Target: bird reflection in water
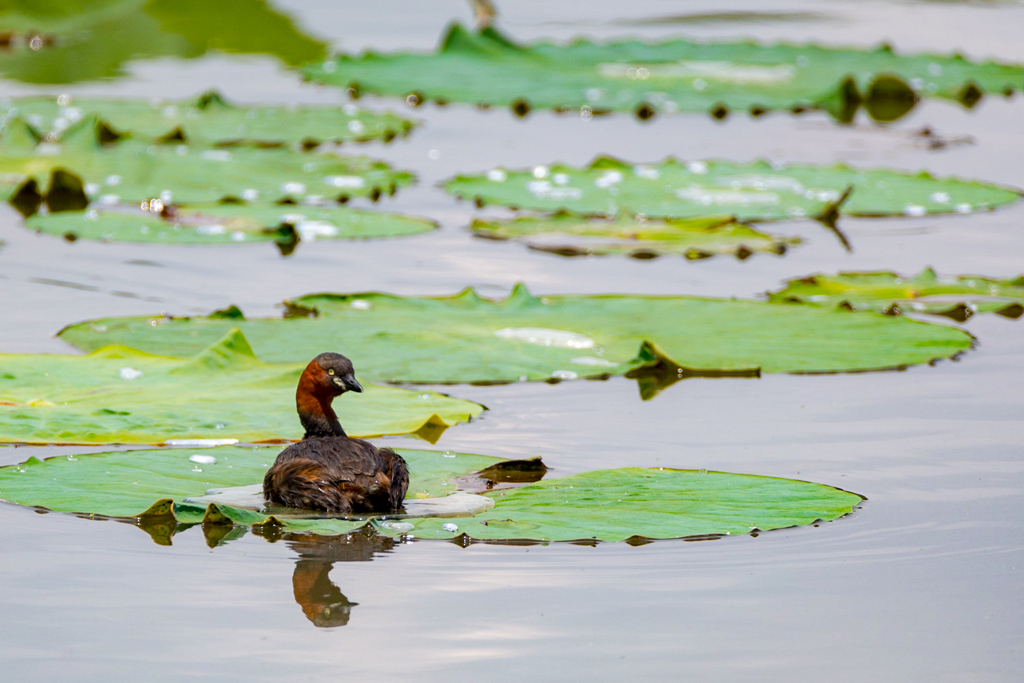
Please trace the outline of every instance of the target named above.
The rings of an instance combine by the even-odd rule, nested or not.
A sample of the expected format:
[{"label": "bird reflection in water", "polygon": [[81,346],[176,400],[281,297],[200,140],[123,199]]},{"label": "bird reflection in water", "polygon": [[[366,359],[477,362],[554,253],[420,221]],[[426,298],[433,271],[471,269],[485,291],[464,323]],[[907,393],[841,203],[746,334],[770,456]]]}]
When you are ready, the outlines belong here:
[{"label": "bird reflection in water", "polygon": [[[328,577],[335,562],[371,561],[378,555],[389,553],[400,543],[389,537],[376,535],[369,526],[338,536],[324,536],[312,534],[284,533],[280,524],[269,523],[251,527],[252,533],[272,543],[282,540],[298,555],[292,581],[295,599],[308,619],[316,626],[327,628],[347,625],[352,608],[358,604],[349,600]],[[167,513],[122,520],[147,532],[158,545],[170,546],[174,535],[197,525],[177,523],[171,515]],[[243,526],[205,522],[201,525],[208,547],[215,548],[242,537],[249,531]]]},{"label": "bird reflection in water", "polygon": [[308,619],[317,627],[328,628],[343,626],[348,623],[352,608],[359,603],[351,602],[329,578],[329,574],[335,562],[371,561],[376,555],[390,552],[396,543],[393,539],[376,535],[370,530],[358,530],[342,536],[323,536],[300,534],[287,534],[282,538],[298,556],[292,579],[295,599]]}]

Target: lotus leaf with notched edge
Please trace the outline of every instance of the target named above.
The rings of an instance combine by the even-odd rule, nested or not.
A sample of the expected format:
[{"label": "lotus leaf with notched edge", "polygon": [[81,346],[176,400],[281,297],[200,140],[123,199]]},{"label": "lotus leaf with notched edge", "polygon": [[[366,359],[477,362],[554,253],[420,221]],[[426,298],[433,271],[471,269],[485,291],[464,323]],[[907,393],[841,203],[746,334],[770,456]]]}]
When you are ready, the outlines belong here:
[{"label": "lotus leaf with notched edge", "polygon": [[847,166],[773,165],[766,162],[682,161],[670,158],[656,164],[629,164],[602,156],[583,169],[559,164],[516,170],[495,169],[480,175],[459,175],[445,182],[445,190],[460,198],[518,208],[601,216],[642,213],[649,217],[693,218],[732,217],[746,222],[824,217],[832,213],[853,216],[918,216],[953,213],[967,214],[1017,202],[1021,191],[984,183],[890,170],[859,170]]},{"label": "lotus leaf with notched edge", "polygon": [[825,109],[840,121],[850,122],[861,105],[877,121],[892,121],[907,113],[921,97],[939,97],[957,100],[970,108],[987,93],[1007,93],[1024,87],[1024,66],[970,61],[960,56],[900,55],[887,45],[874,50],[786,44],[760,45],[750,42],[699,42],[680,38],[652,44],[632,39],[599,44],[581,38],[564,44],[540,42],[520,46],[490,27],[474,34],[455,24],[451,26],[434,54],[367,52],[360,56],[343,55],[307,65],[302,72],[316,82],[348,88],[355,96],[362,92],[405,97],[411,105],[431,100],[510,107],[522,117],[532,109],[552,108],[559,112],[576,111],[586,116],[614,111],[632,111],[641,119],[676,112],[709,112],[719,119],[736,110],[759,115],[771,110]]},{"label": "lotus leaf with notched edge", "polygon": [[170,56],[192,60],[214,51],[225,53],[270,55],[289,65],[296,65],[323,57],[326,51],[325,43],[304,35],[287,15],[274,11],[266,0],[219,0],[215,3],[196,0],[52,0],[5,3],[0,8],[0,23],[10,35],[10,48],[0,54],[0,72],[7,78],[30,83],[65,83],[114,78],[126,75],[126,64],[142,59]]},{"label": "lotus leaf with notched edge", "polygon": [[787,281],[785,288],[769,293],[769,299],[774,302],[787,303],[803,303],[827,307],[846,306],[859,310],[870,310],[891,315],[903,313],[918,313],[942,315],[962,321],[979,312],[993,312],[1006,317],[1015,319],[1024,314],[1024,276],[1002,280],[970,275],[962,276],[942,276],[927,268],[914,277],[904,277],[892,272],[843,272],[836,275],[817,274]]},{"label": "lotus leaf with notched edge", "polygon": [[177,101],[83,97],[27,97],[5,100],[0,107],[0,118],[21,117],[46,139],[51,134],[57,141],[67,129],[80,119],[92,115],[101,120],[115,133],[146,141],[169,144],[222,145],[249,142],[263,144],[302,144],[309,146],[326,142],[366,142],[379,139],[387,142],[412,130],[414,122],[390,112],[374,112],[351,104],[314,106],[242,105],[227,102],[215,90],[189,100]]},{"label": "lotus leaf with notched edge", "polygon": [[328,205],[323,206],[255,204],[210,204],[179,207],[166,216],[132,207],[117,206],[107,207],[100,206],[85,211],[36,214],[26,220],[26,227],[50,234],[97,240],[178,244],[219,244],[275,241],[282,242],[294,237],[306,241],[321,239],[351,239],[397,237],[427,232],[438,227],[432,221],[411,216]]},{"label": "lotus leaf with notched edge", "polygon": [[190,356],[237,325],[262,357],[277,362],[299,362],[325,347],[341,349],[357,359],[359,374],[367,379],[403,382],[502,382],[655,373],[680,379],[688,374],[757,376],[761,372],[838,372],[886,369],[923,363],[961,353],[971,347],[971,336],[958,329],[876,314],[744,300],[678,296],[574,295],[536,297],[519,284],[505,300],[482,299],[472,288],[450,297],[401,297],[379,293],[310,295],[288,301],[285,319],[226,320],[217,318],[162,319],[132,317],[104,319],[72,325],[60,333],[61,338],[87,351],[116,342],[163,355]]},{"label": "lotus leaf with notched edge", "polygon": [[[588,472],[485,494],[495,506],[472,515],[421,518],[391,515],[342,516],[283,509],[275,513],[215,504],[187,503],[184,499],[201,497],[206,490],[260,482],[278,449],[225,448],[203,450],[216,460],[198,467],[189,460],[188,449],[126,451],[36,460],[0,469],[0,499],[65,512],[130,519],[166,543],[174,532],[201,522],[205,526],[275,527],[284,532],[343,534],[370,523],[379,535],[450,539],[464,534],[471,539],[541,541],[654,539],[739,534],[831,521],[852,512],[864,500],[860,496],[824,485],[778,478],[692,470],[626,468]],[[407,501],[436,499],[455,491],[454,479],[495,463],[497,459],[474,455],[398,449],[410,464],[411,482]]]},{"label": "lotus leaf with notched edge", "polygon": [[[241,331],[230,326],[222,337],[187,360],[158,356],[123,346],[106,346],[83,356],[28,354],[0,354],[0,442],[108,444],[152,444],[177,439],[237,439],[242,442],[301,438],[303,431],[295,411],[295,389],[304,365],[272,365],[257,359]],[[365,393],[340,396],[333,404],[343,426],[351,436],[417,433],[434,442],[446,427],[480,414],[483,406],[432,392],[366,385]],[[360,355],[345,348],[354,360],[360,377]],[[320,349],[338,349],[325,340],[320,340]]]},{"label": "lotus leaf with notched edge", "polygon": [[647,218],[641,214],[634,217],[620,216],[613,219],[587,218],[564,213],[551,216],[525,216],[510,220],[474,220],[470,227],[476,236],[497,240],[516,239],[524,241],[530,249],[569,256],[620,254],[642,259],[668,254],[680,255],[692,260],[728,253],[744,260],[754,252],[783,254],[789,246],[800,243],[800,238],[763,233],[731,219],[709,218],[665,220]]},{"label": "lotus leaf with notched edge", "polygon": [[65,169],[81,179],[86,196],[99,204],[136,203],[159,197],[165,204],[190,204],[222,201],[305,202],[364,197],[377,199],[413,182],[415,176],[408,172],[394,170],[384,162],[322,150],[300,152],[285,148],[265,149],[244,146],[220,149],[196,148],[183,143],[176,145],[148,144],[128,138],[104,144],[102,123],[93,117],[84,117],[57,143],[35,142],[33,130],[20,118],[9,121],[0,143],[0,199],[9,199],[31,180],[41,189],[46,186],[54,169]]}]

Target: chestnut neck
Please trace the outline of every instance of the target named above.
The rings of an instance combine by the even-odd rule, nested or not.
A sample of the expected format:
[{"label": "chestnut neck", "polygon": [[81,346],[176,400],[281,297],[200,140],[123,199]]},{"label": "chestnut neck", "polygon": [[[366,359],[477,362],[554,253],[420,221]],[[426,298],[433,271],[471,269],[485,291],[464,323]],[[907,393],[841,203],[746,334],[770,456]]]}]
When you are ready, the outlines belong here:
[{"label": "chestnut neck", "polygon": [[341,425],[332,407],[332,402],[335,396],[326,381],[326,373],[314,360],[307,367],[300,378],[296,394],[296,405],[300,420],[305,430],[304,439],[316,437],[347,436]]}]

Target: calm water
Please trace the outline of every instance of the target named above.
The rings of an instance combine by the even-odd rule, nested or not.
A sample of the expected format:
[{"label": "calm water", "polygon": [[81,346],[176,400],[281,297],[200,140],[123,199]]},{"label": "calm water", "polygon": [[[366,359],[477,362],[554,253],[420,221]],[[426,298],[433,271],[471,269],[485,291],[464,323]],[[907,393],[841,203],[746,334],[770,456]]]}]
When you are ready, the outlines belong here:
[{"label": "calm water", "polygon": [[[983,315],[965,324],[981,343],[961,360],[897,373],[684,381],[646,403],[629,380],[443,389],[489,406],[482,421],[448,430],[436,447],[505,456],[542,455],[557,475],[605,467],[662,465],[767,474],[834,484],[869,497],[861,512],[832,524],[708,542],[509,547],[418,542],[388,548],[365,543],[270,543],[251,534],[211,550],[195,528],[163,547],[132,526],[0,505],[0,655],[6,680],[277,680],[415,680],[1017,681],[1024,666],[1024,341],[1024,322]],[[540,112],[520,121],[505,111],[429,106],[410,112],[426,124],[406,141],[364,150],[417,172],[422,182],[383,206],[438,219],[444,228],[430,235],[391,241],[305,243],[287,260],[270,245],[204,248],[66,242],[24,231],[11,209],[0,207],[0,352],[74,352],[53,336],[63,325],[89,317],[166,312],[185,315],[237,303],[249,316],[277,315],[280,300],[307,292],[376,289],[404,294],[450,293],[470,284],[498,297],[521,279],[537,293],[613,292],[755,296],[787,278],[819,271],[886,269],[1013,276],[1024,272],[1024,203],[989,215],[841,222],[855,249],[847,254],[828,232],[810,223],[777,226],[807,240],[784,257],[705,260],[568,259],[528,252],[522,245],[474,240],[464,231],[473,207],[452,201],[434,185],[454,172],[555,161],[585,163],[598,154],[651,162],[667,155],[875,165],[970,176],[1024,188],[1024,98],[988,97],[971,112],[945,102],[927,103],[887,130],[866,123],[840,129],[822,116],[660,117],[644,125],[624,115],[586,121]],[[622,35],[778,38],[927,50],[1024,62],[1024,6],[1010,2],[618,2],[504,2],[501,27],[519,38]],[[342,102],[341,93],[299,83],[269,58],[211,56],[189,61],[166,58],[130,65],[130,76],[119,81],[44,88],[0,81],[3,94],[67,92],[183,97],[214,86],[238,101]],[[450,18],[470,19],[460,2],[378,3],[280,2],[306,30],[347,50],[431,47]],[[329,592],[348,622],[336,628],[314,627],[298,602],[309,588]],[[642,24],[646,18],[725,11],[778,12],[757,22],[715,21]],[[910,133],[926,125],[946,135],[974,135],[975,143],[935,152],[921,148]],[[0,448],[0,465],[71,451],[57,448]],[[369,106],[400,106],[368,98]]]}]

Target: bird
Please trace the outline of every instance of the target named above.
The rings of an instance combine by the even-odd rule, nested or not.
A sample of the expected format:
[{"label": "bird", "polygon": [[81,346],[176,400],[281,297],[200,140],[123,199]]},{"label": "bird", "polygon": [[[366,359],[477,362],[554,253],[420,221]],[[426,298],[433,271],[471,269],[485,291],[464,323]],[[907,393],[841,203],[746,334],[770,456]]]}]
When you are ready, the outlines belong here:
[{"label": "bird", "polygon": [[296,393],[297,412],[305,431],[302,440],[284,449],[264,477],[263,491],[266,502],[290,507],[339,513],[394,512],[401,510],[409,482],[408,466],[404,459],[391,448],[378,448],[366,441],[348,437],[332,407],[333,399],[348,391],[360,393],[364,390],[355,377],[352,361],[339,353],[322,353],[311,361],[300,376]]}]

